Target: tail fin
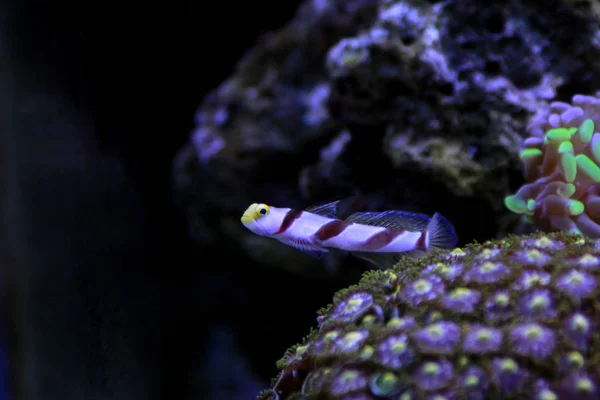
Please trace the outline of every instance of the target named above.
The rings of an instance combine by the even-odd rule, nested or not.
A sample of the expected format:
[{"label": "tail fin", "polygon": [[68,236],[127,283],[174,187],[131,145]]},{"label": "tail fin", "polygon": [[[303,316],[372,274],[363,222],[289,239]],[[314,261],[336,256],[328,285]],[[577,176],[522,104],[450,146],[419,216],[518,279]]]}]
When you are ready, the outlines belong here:
[{"label": "tail fin", "polygon": [[456,245],[458,241],[458,237],[452,224],[444,217],[438,213],[435,213],[427,226],[427,230],[429,237],[429,247],[434,247],[444,249],[453,249]]}]

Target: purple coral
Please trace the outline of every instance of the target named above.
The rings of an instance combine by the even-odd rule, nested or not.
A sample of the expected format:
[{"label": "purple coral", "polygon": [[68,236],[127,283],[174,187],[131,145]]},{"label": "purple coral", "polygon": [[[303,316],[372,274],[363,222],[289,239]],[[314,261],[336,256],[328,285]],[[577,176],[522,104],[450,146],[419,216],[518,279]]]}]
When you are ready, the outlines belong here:
[{"label": "purple coral", "polygon": [[505,206],[513,212],[526,215],[539,228],[545,231],[566,230],[595,238],[600,237],[600,141],[600,135],[595,128],[600,122],[600,91],[593,96],[575,95],[572,99],[572,104],[557,101],[550,104],[549,110],[545,110],[534,117],[526,129],[530,135],[524,142],[520,156],[523,161],[527,183],[518,190],[516,194],[505,198]]},{"label": "purple coral", "polygon": [[427,391],[437,390],[442,388],[449,384],[454,377],[454,369],[451,363],[447,360],[443,359],[438,361],[426,361],[418,368],[414,376],[416,385],[422,390]]},{"label": "purple coral", "polygon": [[484,307],[484,316],[487,322],[501,322],[510,318],[513,314],[513,307],[511,303],[511,293],[505,290],[501,290],[492,294],[487,300]]},{"label": "purple coral", "polygon": [[368,377],[361,371],[357,369],[341,369],[332,380],[330,384],[330,389],[331,393],[337,396],[343,395],[347,393],[362,389],[368,385]]},{"label": "purple coral", "polygon": [[498,351],[502,345],[503,335],[499,329],[488,327],[481,325],[474,325],[469,327],[468,333],[466,335],[463,346],[463,350],[467,353],[478,354],[484,354]]},{"label": "purple coral", "polygon": [[573,400],[577,400],[598,399],[600,396],[600,392],[597,381],[584,372],[578,372],[573,373],[564,379],[559,385],[559,393],[562,398]]},{"label": "purple coral", "polygon": [[596,288],[596,281],[593,276],[585,272],[576,270],[571,270],[560,277],[557,282],[556,285],[558,289],[570,297],[571,299],[578,300],[588,297],[593,293]]},{"label": "purple coral", "polygon": [[525,271],[518,280],[516,285],[516,289],[523,290],[528,290],[534,287],[541,286],[547,286],[550,282],[550,274],[546,272],[540,271]]},{"label": "purple coral", "polygon": [[509,340],[512,351],[517,355],[538,359],[545,359],[553,353],[556,345],[556,336],[552,330],[535,323],[528,323],[514,327],[511,331]]},{"label": "purple coral", "polygon": [[540,318],[545,319],[551,319],[556,315],[557,311],[554,305],[554,302],[552,294],[549,290],[543,289],[538,289],[522,297],[519,302],[519,311],[524,317],[534,319]]},{"label": "purple coral", "polygon": [[480,300],[481,296],[480,292],[476,290],[462,287],[453,290],[442,299],[442,306],[446,309],[458,313],[472,313],[476,308]]},{"label": "purple coral", "polygon": [[586,351],[589,345],[590,338],[593,330],[591,321],[588,317],[581,313],[575,313],[566,320],[564,326],[564,333],[567,340],[571,346],[580,351]]},{"label": "purple coral", "polygon": [[[599,338],[598,334],[600,303],[597,295],[600,283],[596,261],[600,239],[589,239],[563,232],[546,234],[540,233],[528,236],[514,236],[480,245],[471,245],[459,250],[463,272],[452,281],[437,274],[449,265],[447,254],[423,260],[406,259],[388,271],[372,271],[357,285],[334,296],[334,304],[322,312],[327,320],[301,344],[289,352],[292,362],[277,364],[282,372],[272,390],[282,398],[396,399],[400,398],[449,399],[522,398],[544,400],[559,398],[574,399],[599,398],[600,379]],[[383,313],[378,322],[357,324],[356,320],[333,319],[337,304],[347,302],[350,291],[354,293],[372,293],[371,310],[380,309]],[[506,267],[510,273],[490,284],[487,279],[475,279],[465,282],[465,276],[471,274],[471,278],[493,275],[498,264]],[[523,263],[518,258],[528,254],[533,262]],[[547,257],[543,265],[536,265],[536,260]],[[418,306],[414,308],[408,300],[417,300]],[[367,317],[375,317],[368,310]]]},{"label": "purple coral", "polygon": [[477,263],[465,274],[464,279],[466,282],[487,283],[495,283],[510,275],[511,271],[507,266],[501,263],[497,262],[486,261],[481,263]]},{"label": "purple coral", "polygon": [[336,306],[331,308],[329,315],[330,318],[345,321],[352,321],[361,317],[373,305],[373,298],[372,294],[365,292],[350,292],[340,298],[336,304]]},{"label": "purple coral", "polygon": [[422,303],[434,300],[444,293],[445,287],[440,277],[435,275],[430,275],[416,280],[410,284],[402,291],[401,296],[402,300],[412,306],[416,306]]},{"label": "purple coral", "polygon": [[454,352],[460,340],[461,332],[460,328],[456,323],[444,321],[432,324],[416,331],[412,338],[419,350],[425,353],[446,354],[450,354]]},{"label": "purple coral", "polygon": [[392,335],[383,340],[377,349],[377,356],[381,363],[391,368],[401,368],[405,367],[413,361],[414,357],[414,351],[410,346],[408,342],[408,338],[406,334],[400,334],[396,335]]},{"label": "purple coral", "polygon": [[495,383],[502,393],[508,394],[510,395],[519,392],[526,384],[529,378],[529,372],[525,369],[519,366],[519,365],[513,358],[497,358],[493,360],[491,365],[492,377]]}]

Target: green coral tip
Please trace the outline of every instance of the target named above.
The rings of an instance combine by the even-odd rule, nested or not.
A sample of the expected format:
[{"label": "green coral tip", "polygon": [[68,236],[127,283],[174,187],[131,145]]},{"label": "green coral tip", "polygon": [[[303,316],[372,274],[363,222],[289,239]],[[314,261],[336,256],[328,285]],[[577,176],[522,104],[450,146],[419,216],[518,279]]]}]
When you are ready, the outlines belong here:
[{"label": "green coral tip", "polygon": [[530,159],[538,157],[542,155],[542,151],[540,149],[534,148],[529,148],[531,149],[526,149],[522,150],[520,154],[520,158],[523,160]]},{"label": "green coral tip", "polygon": [[575,185],[572,183],[568,183],[563,186],[563,187],[558,189],[557,192],[560,196],[567,198],[571,197],[574,193],[575,193],[576,189]]},{"label": "green coral tip", "polygon": [[575,215],[580,215],[584,212],[585,208],[583,203],[580,201],[571,199],[569,202],[569,211],[570,215],[577,216]]},{"label": "green coral tip", "polygon": [[554,128],[547,131],[545,136],[549,141],[558,142],[558,143],[570,140],[572,135],[572,133],[566,128]]},{"label": "green coral tip", "polygon": [[574,151],[573,144],[569,141],[565,141],[560,144],[558,149],[559,153],[571,153]]},{"label": "green coral tip", "polygon": [[578,169],[580,170],[592,180],[596,183],[600,182],[600,167],[593,161],[587,156],[583,154],[576,155],[576,161]]},{"label": "green coral tip", "polygon": [[514,196],[508,196],[504,198],[504,203],[506,207],[506,208],[515,213],[521,214],[525,212],[527,206],[526,202]]},{"label": "green coral tip", "polygon": [[527,202],[527,210],[532,211],[536,210],[535,209],[536,203],[534,199],[529,199]]},{"label": "green coral tip", "polygon": [[591,152],[593,156],[597,161],[600,160],[600,134],[596,133],[598,134],[594,134],[591,140],[590,146]]},{"label": "green coral tip", "polygon": [[[561,165],[564,176],[566,181],[570,183],[575,181],[577,174],[577,164],[575,156],[570,152],[566,152],[561,155]],[[571,144],[570,142],[567,143]]]},{"label": "green coral tip", "polygon": [[588,143],[591,139],[595,129],[594,122],[592,119],[586,119],[581,125],[579,128],[579,132],[580,140],[584,143]]}]

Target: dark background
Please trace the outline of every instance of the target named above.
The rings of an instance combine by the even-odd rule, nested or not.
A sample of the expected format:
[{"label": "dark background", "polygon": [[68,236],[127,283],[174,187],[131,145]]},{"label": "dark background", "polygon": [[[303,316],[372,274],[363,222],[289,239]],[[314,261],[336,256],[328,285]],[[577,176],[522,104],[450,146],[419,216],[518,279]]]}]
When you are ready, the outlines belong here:
[{"label": "dark background", "polygon": [[[313,304],[307,306],[307,316],[287,325],[285,334],[278,340],[278,326],[264,326],[265,314],[294,315],[275,296],[290,288],[270,288],[265,272],[257,291],[245,288],[253,277],[220,265],[219,250],[200,249],[188,238],[185,218],[174,202],[171,189],[171,164],[176,151],[185,143],[192,128],[194,114],[203,97],[233,71],[236,62],[262,33],[278,28],[292,17],[300,1],[272,2],[106,2],[5,0],[1,6],[1,127],[2,285],[5,332],[10,355],[11,389],[14,398],[63,399],[253,398],[276,372],[275,362],[286,347],[301,339],[289,331],[307,332],[315,317]],[[270,301],[273,309],[263,308]]]}]

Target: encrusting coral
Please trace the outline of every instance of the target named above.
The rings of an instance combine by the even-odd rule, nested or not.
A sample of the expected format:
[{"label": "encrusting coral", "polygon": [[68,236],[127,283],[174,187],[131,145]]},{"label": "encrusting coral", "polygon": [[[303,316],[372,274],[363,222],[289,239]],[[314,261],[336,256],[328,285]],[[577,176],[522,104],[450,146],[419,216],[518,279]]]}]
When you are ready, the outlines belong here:
[{"label": "encrusting coral", "polygon": [[336,293],[332,305],[320,312],[317,329],[312,331],[302,343],[291,348],[277,364],[280,372],[271,389],[261,392],[259,399],[466,399],[503,398],[554,399],[600,399],[600,299],[600,241],[562,232],[524,236],[513,236],[418,259],[406,259],[390,270],[367,272],[359,284]]},{"label": "encrusting coral", "polygon": [[595,238],[600,237],[600,152],[600,135],[595,128],[600,125],[600,92],[594,96],[576,95],[572,97],[572,104],[561,102],[553,102],[548,109],[537,114],[527,128],[530,137],[523,142],[524,148],[520,155],[523,161],[527,183],[514,195],[506,197],[505,204],[511,211],[526,215],[539,228],[545,231],[567,230]]}]

